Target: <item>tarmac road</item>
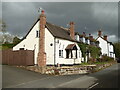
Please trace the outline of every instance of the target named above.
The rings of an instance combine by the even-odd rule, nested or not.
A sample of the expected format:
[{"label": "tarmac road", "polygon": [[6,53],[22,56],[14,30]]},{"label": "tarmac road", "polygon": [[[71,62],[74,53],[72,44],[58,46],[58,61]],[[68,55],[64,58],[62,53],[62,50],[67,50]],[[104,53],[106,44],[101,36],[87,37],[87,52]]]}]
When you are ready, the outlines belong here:
[{"label": "tarmac road", "polygon": [[3,72],[2,81],[2,87],[5,88],[76,88],[87,89],[102,88],[118,88],[118,73],[120,66],[120,64],[114,64],[114,65],[98,72],[85,75],[72,75],[58,76],[42,75],[41,74],[30,71],[25,70],[20,68],[18,68],[11,66],[3,65],[2,72]]}]

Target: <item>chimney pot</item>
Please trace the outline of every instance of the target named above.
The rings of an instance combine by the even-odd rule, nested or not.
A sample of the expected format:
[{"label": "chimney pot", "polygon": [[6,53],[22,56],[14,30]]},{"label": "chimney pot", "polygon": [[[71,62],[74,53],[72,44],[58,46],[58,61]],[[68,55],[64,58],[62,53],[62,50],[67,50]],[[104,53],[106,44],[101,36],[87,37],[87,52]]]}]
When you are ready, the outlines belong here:
[{"label": "chimney pot", "polygon": [[70,25],[74,25],[75,23],[74,22],[70,22]]},{"label": "chimney pot", "polygon": [[101,28],[98,32],[98,36],[101,37],[102,33]]},{"label": "chimney pot", "polygon": [[84,31],[83,34],[84,38],[86,35]]},{"label": "chimney pot", "polygon": [[107,35],[104,35],[104,40],[108,41],[107,40]]},{"label": "chimney pot", "polygon": [[41,13],[44,14],[44,10],[42,10]]}]

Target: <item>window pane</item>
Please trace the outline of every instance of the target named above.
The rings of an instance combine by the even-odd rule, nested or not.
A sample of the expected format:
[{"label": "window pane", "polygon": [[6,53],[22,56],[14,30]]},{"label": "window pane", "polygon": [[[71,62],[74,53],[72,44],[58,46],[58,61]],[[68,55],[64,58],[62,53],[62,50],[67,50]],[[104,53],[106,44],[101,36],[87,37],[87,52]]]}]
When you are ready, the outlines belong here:
[{"label": "window pane", "polygon": [[59,50],[59,57],[61,57],[62,59],[63,55],[63,50]]},{"label": "window pane", "polygon": [[39,37],[39,31],[36,31],[36,37]]}]

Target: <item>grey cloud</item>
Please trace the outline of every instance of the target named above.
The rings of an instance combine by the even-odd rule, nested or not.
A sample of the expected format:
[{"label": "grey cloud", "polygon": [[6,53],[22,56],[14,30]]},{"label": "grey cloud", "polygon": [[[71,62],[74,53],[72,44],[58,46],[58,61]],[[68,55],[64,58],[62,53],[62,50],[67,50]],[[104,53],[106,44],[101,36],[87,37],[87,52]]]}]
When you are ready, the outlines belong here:
[{"label": "grey cloud", "polygon": [[[75,30],[81,33],[84,31],[88,32],[87,33],[87,34],[91,33],[97,33],[97,30],[101,27],[105,35],[106,34],[111,35],[115,34],[117,38],[118,30],[118,21],[117,23],[118,17],[118,11],[117,2],[107,3],[108,2],[103,3],[87,2],[65,2],[36,2],[38,3],[32,2],[15,3],[13,2],[11,3],[7,2],[3,2],[3,11],[2,9],[3,15],[3,19],[6,23],[8,25],[7,30],[12,34],[16,34],[22,36],[23,36],[26,34],[33,24],[38,17],[39,16],[38,9],[38,8],[42,7],[45,11],[47,17],[47,21],[60,26],[67,27],[67,25],[70,21],[74,21],[75,23]],[[84,28],[87,27],[86,31]]]}]

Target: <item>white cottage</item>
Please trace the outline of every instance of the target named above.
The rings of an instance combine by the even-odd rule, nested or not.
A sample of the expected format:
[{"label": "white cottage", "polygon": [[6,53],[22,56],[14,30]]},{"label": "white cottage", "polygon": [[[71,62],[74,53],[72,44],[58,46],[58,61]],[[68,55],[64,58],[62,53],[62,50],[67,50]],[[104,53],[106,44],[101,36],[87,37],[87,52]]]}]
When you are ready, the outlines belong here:
[{"label": "white cottage", "polygon": [[115,58],[114,48],[112,43],[107,40],[107,35],[104,35],[104,37],[102,37],[102,33],[100,29],[98,32],[98,36],[96,40],[99,41],[99,46],[101,49],[101,51],[102,55],[106,55],[110,57]]},{"label": "white cottage", "polygon": [[63,28],[50,23],[46,22],[46,17],[43,10],[42,11],[40,17],[35,23],[32,27],[27,34],[20,43],[13,47],[13,50],[18,50],[22,49],[27,50],[34,50],[34,64],[38,64],[39,66],[52,65],[63,64],[67,65],[80,64],[81,62],[82,57],[80,48],[77,44],[77,42],[74,38],[74,23],[72,22],[70,22],[70,29],[67,29],[69,30]]}]

